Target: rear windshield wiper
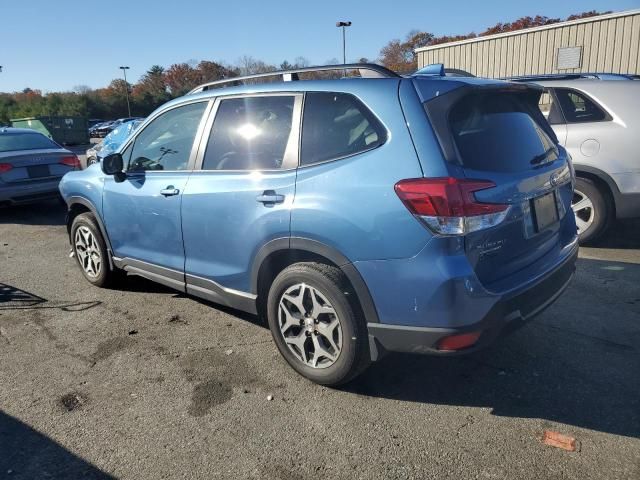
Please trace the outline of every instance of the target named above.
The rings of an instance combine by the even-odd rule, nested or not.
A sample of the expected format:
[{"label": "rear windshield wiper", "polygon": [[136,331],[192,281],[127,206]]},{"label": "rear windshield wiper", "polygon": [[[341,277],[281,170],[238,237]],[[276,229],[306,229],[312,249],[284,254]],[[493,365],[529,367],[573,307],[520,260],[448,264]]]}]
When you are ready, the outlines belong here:
[{"label": "rear windshield wiper", "polygon": [[533,157],[530,161],[530,164],[535,165],[537,165],[541,163],[552,153],[556,153],[557,156],[557,150],[555,146],[551,147],[542,153]]}]

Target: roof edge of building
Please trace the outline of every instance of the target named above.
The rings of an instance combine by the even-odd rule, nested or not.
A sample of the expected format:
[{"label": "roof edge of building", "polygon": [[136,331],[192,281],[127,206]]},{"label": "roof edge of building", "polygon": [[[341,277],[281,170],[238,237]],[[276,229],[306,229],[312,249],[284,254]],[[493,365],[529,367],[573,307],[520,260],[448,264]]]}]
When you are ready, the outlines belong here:
[{"label": "roof edge of building", "polygon": [[624,11],[578,19],[574,20],[560,22],[551,24],[495,34],[484,36],[480,36],[472,38],[422,47],[417,48],[413,51],[416,53],[454,46],[485,41],[500,38],[524,34],[532,32],[560,28],[571,25],[611,19],[621,17],[636,15],[640,14],[640,9],[633,9]]}]

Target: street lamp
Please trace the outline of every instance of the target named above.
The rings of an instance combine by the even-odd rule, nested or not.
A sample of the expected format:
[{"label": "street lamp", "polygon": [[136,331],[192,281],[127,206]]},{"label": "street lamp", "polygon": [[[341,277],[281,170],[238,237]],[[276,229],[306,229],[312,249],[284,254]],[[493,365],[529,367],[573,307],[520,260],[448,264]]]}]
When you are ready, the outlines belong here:
[{"label": "street lamp", "polygon": [[131,117],[131,112],[129,98],[128,84],[126,76],[126,71],[131,67],[125,66],[120,66],[119,68],[124,71],[123,72],[125,83],[126,98],[128,111],[128,116]]},{"label": "street lamp", "polygon": [[346,27],[348,27],[352,25],[352,21],[338,21],[335,26],[339,28],[342,27],[343,47],[343,64],[346,64]]}]

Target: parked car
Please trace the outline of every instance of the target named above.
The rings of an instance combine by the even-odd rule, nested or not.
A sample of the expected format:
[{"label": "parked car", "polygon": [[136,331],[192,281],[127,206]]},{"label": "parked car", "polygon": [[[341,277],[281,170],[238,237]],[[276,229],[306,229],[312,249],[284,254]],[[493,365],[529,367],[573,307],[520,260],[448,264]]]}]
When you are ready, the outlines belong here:
[{"label": "parked car", "polygon": [[99,123],[90,128],[89,129],[89,136],[92,138],[102,138],[107,135],[110,131],[110,127],[113,121],[107,121],[105,122]]},{"label": "parked car", "polygon": [[44,135],[31,129],[7,128],[2,127],[0,131],[0,206],[29,203],[59,196],[58,184],[65,173],[79,168],[79,160],[72,152],[62,147]]},{"label": "parked car", "polygon": [[[116,152],[103,158],[99,168],[66,174],[59,188],[69,208],[68,223],[72,252],[85,278],[95,286],[108,286],[123,270],[214,302],[266,317],[277,348],[295,371],[319,384],[332,385],[348,382],[386,351],[449,355],[474,351],[528,320],[556,300],[571,279],[578,250],[575,220],[571,208],[573,174],[570,159],[537,106],[542,87],[475,78],[428,75],[402,77],[376,64],[320,67],[268,74],[292,81],[258,83],[266,74],[209,83],[157,109]],[[367,78],[295,81],[299,73],[359,68]]]},{"label": "parked car", "polygon": [[87,121],[87,125],[88,129],[90,129],[96,125],[101,124],[99,123],[104,123],[104,120],[100,119],[90,119]]},{"label": "parked car", "polygon": [[640,217],[640,157],[637,146],[640,135],[640,83],[625,75],[600,73],[565,76],[523,77],[519,81],[535,82],[546,88],[539,105],[561,142],[572,156],[577,178],[573,202],[578,230],[581,242],[593,241],[604,232],[612,220]]},{"label": "parked car", "polygon": [[94,145],[86,151],[86,164],[82,165],[82,168],[86,168],[91,165],[98,162],[105,156],[115,151],[142,122],[144,119],[138,119],[125,122],[121,124],[113,130],[99,143]]},{"label": "parked car", "polygon": [[140,117],[127,117],[125,118],[121,118],[108,123],[110,124],[100,126],[95,132],[97,137],[100,138],[106,137],[109,133],[118,127],[122,124],[134,120],[144,120]]}]

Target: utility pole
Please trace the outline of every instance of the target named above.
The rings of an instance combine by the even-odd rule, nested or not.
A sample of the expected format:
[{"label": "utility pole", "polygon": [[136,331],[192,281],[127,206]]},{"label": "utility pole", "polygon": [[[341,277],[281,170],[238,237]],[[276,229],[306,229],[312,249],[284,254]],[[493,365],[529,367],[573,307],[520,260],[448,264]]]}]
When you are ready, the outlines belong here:
[{"label": "utility pole", "polygon": [[131,117],[131,113],[129,97],[129,93],[128,84],[126,76],[126,71],[131,67],[125,66],[121,66],[119,67],[123,72],[125,83],[126,99],[128,112],[128,116]]},{"label": "utility pole", "polygon": [[346,27],[350,27],[353,23],[350,21],[340,21],[336,23],[336,27],[340,28],[341,27],[342,28],[343,50],[343,64],[346,64]]}]

